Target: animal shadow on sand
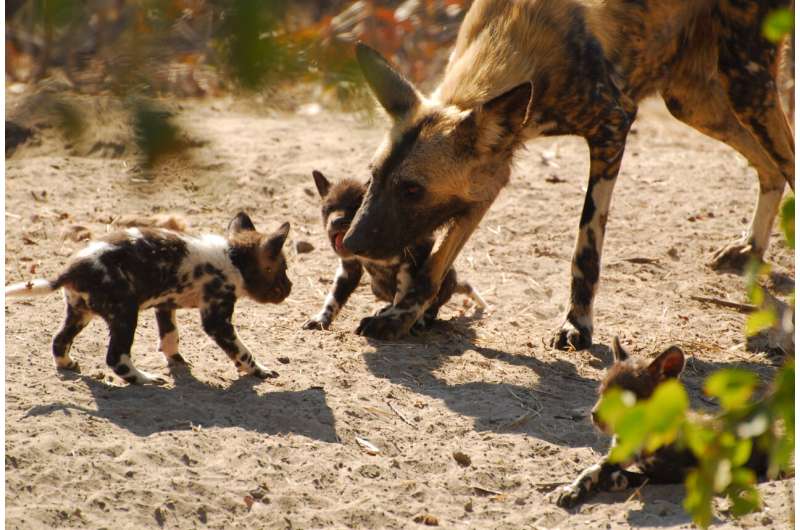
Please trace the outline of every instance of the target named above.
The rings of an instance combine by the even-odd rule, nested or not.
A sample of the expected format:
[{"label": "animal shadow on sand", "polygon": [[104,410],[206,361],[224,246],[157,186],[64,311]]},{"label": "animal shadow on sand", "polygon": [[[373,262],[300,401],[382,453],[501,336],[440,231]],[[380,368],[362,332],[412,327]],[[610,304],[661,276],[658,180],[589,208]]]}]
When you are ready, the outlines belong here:
[{"label": "animal shadow on sand", "polygon": [[[441,400],[452,411],[473,419],[475,431],[518,432],[555,444],[571,447],[590,447],[599,452],[606,452],[610,439],[595,430],[588,415],[596,401],[599,381],[579,375],[573,363],[563,359],[544,361],[536,357],[537,350],[532,349],[530,354],[511,353],[480,345],[470,324],[479,317],[480,313],[469,317],[457,317],[447,321],[438,321],[431,330],[402,342],[389,342],[367,339],[375,351],[363,354],[367,367],[374,375],[405,387],[417,393]],[[448,361],[458,357],[470,350],[476,352],[488,361],[526,367],[536,374],[538,382],[527,385],[481,381],[451,384],[434,373]],[[689,359],[683,377],[695,409],[714,410],[715,404],[702,396],[703,379],[718,369],[733,366],[755,371],[766,381],[770,380],[775,367],[754,362],[712,363],[699,360],[688,351]],[[595,343],[588,351],[597,367],[604,368],[611,365],[612,356],[609,346]]]},{"label": "animal shadow on sand", "polygon": [[35,406],[25,416],[40,416],[62,411],[68,414],[75,411],[95,417],[106,419],[138,436],[144,437],[159,432],[186,430],[196,427],[236,427],[265,434],[293,433],[326,442],[338,442],[334,416],[326,401],[324,389],[314,387],[299,391],[270,391],[258,394],[254,385],[264,382],[253,377],[242,376],[226,388],[219,388],[196,379],[189,368],[181,366],[170,370],[175,382],[174,387],[149,386],[113,386],[88,376],[79,374],[63,376],[83,382],[93,395],[97,410],[71,404],[59,403]]},{"label": "animal shadow on sand", "polygon": [[[451,411],[474,419],[474,430],[504,433],[518,432],[556,444],[577,447],[591,446],[601,451],[608,443],[601,440],[582,417],[587,414],[595,399],[597,382],[578,375],[573,364],[563,360],[544,362],[534,356],[507,352],[479,345],[470,324],[481,316],[477,314],[469,317],[457,317],[447,321],[437,321],[432,328],[422,334],[400,342],[389,342],[367,339],[375,350],[363,354],[368,369],[376,376],[405,387],[417,393],[441,400]],[[433,373],[448,361],[461,356],[469,350],[476,352],[490,363],[502,363],[530,368],[538,377],[539,383],[530,385],[480,381],[451,384]]]}]

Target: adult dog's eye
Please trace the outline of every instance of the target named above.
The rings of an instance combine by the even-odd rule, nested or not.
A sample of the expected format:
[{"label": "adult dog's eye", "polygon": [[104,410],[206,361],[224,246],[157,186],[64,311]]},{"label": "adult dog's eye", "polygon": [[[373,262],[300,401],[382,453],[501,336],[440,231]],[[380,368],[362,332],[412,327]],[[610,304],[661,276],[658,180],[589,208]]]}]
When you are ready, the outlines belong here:
[{"label": "adult dog's eye", "polygon": [[401,184],[401,191],[403,195],[406,199],[412,200],[416,200],[422,197],[424,193],[424,188],[418,184],[414,182],[405,182]]}]

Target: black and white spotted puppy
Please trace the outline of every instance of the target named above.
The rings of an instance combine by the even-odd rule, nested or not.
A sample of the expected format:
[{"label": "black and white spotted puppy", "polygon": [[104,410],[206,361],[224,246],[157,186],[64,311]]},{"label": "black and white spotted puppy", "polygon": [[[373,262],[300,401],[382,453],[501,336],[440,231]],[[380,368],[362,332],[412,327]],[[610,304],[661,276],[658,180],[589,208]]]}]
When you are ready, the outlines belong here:
[{"label": "black and white spotted puppy", "polygon": [[241,212],[229,224],[227,237],[212,235],[194,236],[168,229],[150,228],[129,228],[93,241],[73,256],[62,273],[54,280],[38,279],[6,286],[6,296],[43,295],[62,288],[66,304],[66,317],[61,330],[53,337],[52,350],[57,368],[77,371],[79,367],[69,354],[74,338],[87,326],[94,316],[100,316],[108,325],[110,336],[106,361],[116,374],[129,383],[140,384],[154,383],[161,384],[166,381],[135,368],[131,361],[130,354],[140,309],[154,308],[160,337],[159,349],[171,364],[186,363],[178,352],[178,334],[175,321],[175,310],[181,308],[199,308],[204,331],[228,354],[240,371],[262,378],[277,376],[259,363],[238,338],[231,320],[237,298],[246,296],[260,303],[280,303],[290,294],[291,283],[286,274],[287,265],[282,250],[289,231],[287,222],[270,236],[257,232],[250,218]]},{"label": "black and white spotted puppy", "polygon": [[[655,484],[674,484],[683,482],[689,470],[697,465],[696,459],[688,448],[680,448],[674,445],[666,445],[651,453],[639,453],[632,461],[624,463],[610,463],[607,456],[585,470],[572,482],[556,491],[556,503],[563,508],[574,507],[600,491],[620,491],[641,486],[646,483]],[[608,389],[617,388],[631,392],[638,401],[650,398],[659,384],[669,379],[679,377],[684,368],[685,358],[683,351],[676,346],[669,347],[649,363],[642,359],[632,358],[615,337],[612,349],[614,360],[599,388],[600,398]],[[767,468],[767,456],[755,447],[746,466],[761,474],[765,473]],[[598,429],[608,434],[606,427],[596,415],[600,399],[592,411],[592,421]],[[631,471],[627,468],[634,464],[640,472]]]},{"label": "black and white spotted puppy", "polygon": [[[332,248],[340,259],[333,286],[320,312],[304,324],[304,329],[328,329],[352,293],[358,286],[364,270],[369,274],[373,293],[379,300],[390,303],[379,312],[391,311],[393,303],[402,298],[419,270],[431,254],[434,242],[433,238],[426,238],[405,249],[403,254],[387,260],[377,261],[351,255],[341,243],[364,197],[367,185],[352,179],[344,179],[333,185],[321,172],[313,171],[315,185],[322,200],[322,220]],[[464,294],[474,301],[479,308],[486,308],[486,303],[480,295],[469,283],[458,280],[455,270],[451,268],[446,275],[438,296],[415,326],[416,329],[428,327],[436,318],[439,310],[455,293]]]}]

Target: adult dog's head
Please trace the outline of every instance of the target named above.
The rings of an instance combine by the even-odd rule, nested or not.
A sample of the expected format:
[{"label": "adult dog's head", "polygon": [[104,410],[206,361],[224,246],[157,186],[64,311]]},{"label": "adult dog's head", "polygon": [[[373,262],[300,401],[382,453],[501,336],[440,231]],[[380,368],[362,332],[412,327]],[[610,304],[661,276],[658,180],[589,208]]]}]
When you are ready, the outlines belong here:
[{"label": "adult dog's head", "polygon": [[392,119],[392,126],[370,163],[371,179],[362,205],[343,241],[344,246],[353,253],[370,259],[384,259],[397,255],[405,248],[469,211],[478,204],[491,203],[508,180],[511,154],[521,141],[531,108],[532,83],[524,83],[474,108],[464,109],[425,97],[377,52],[366,45],[357,44],[356,54],[365,78],[380,103]]}]

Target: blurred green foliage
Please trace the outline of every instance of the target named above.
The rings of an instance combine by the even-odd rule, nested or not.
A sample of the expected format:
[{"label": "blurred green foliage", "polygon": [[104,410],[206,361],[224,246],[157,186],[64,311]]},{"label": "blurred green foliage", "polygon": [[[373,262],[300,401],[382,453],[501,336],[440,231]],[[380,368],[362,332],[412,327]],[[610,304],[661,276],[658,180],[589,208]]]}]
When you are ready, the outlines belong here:
[{"label": "blurred green foliage", "polygon": [[763,35],[769,40],[776,43],[780,42],[785,36],[793,31],[794,25],[794,13],[792,9],[782,8],[773,11],[765,18],[762,29]]},{"label": "blurred green foliage", "polygon": [[[599,417],[617,437],[610,456],[611,462],[626,462],[642,451],[650,452],[669,444],[690,450],[698,460],[698,466],[690,471],[685,479],[686,493],[683,506],[698,526],[706,529],[712,521],[712,501],[717,494],[727,497],[731,503],[731,513],[737,517],[760,509],[761,503],[753,470],[746,467],[755,450],[768,459],[768,477],[773,478],[792,467],[795,439],[794,360],[792,356],[778,372],[765,398],[754,401],[753,397],[759,387],[759,377],[754,373],[738,369],[725,369],[712,374],[705,382],[704,393],[720,402],[721,413],[713,417],[691,414],[688,408],[688,397],[683,386],[676,379],[661,383],[649,400],[637,402],[631,393],[614,388],[605,393],[598,408]],[[774,307],[764,306],[765,294],[757,280],[770,269],[763,264],[757,263],[750,266],[748,289],[752,302],[762,308],[748,316],[746,330],[748,336],[771,327],[783,325]],[[790,195],[781,208],[780,224],[788,246],[794,249],[794,196]]]},{"label": "blurred green foliage", "polygon": [[773,478],[790,467],[794,446],[794,361],[790,360],[778,373],[768,396],[758,401],[750,400],[758,387],[758,377],[751,372],[735,369],[720,370],[707,379],[704,390],[706,394],[719,400],[721,413],[713,417],[689,413],[687,392],[677,380],[671,380],[661,384],[651,398],[637,403],[630,392],[612,389],[605,394],[598,409],[599,418],[608,425],[617,438],[609,458],[613,462],[626,462],[642,451],[650,452],[669,444],[690,450],[698,460],[698,466],[690,471],[685,479],[686,493],[684,507],[697,525],[706,528],[712,521],[712,500],[718,494],[726,497],[732,502],[731,513],[736,517],[758,510],[761,505],[754,471],[746,467],[755,448],[769,458],[769,476]]}]

